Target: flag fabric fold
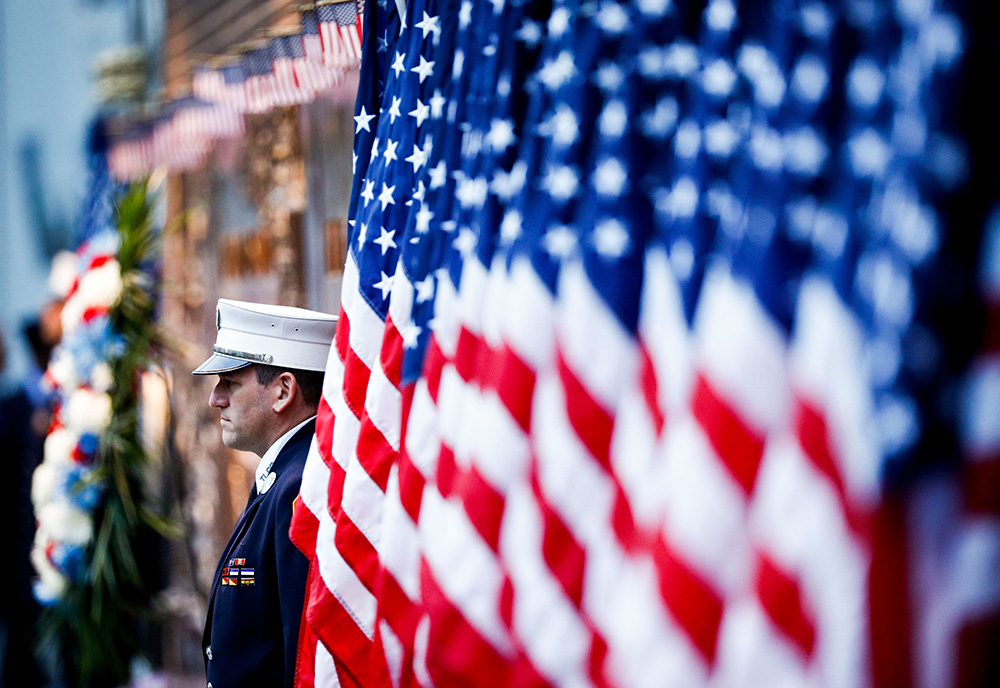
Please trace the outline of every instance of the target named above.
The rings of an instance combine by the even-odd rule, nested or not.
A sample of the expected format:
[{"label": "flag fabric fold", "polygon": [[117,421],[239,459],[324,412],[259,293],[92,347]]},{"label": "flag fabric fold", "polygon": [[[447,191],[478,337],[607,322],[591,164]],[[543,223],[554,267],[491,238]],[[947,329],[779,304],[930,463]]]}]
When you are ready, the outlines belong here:
[{"label": "flag fabric fold", "polygon": [[[957,318],[954,302],[992,304],[997,254],[956,238],[956,221],[983,232],[996,194],[971,185],[971,171],[996,170],[995,149],[962,146],[970,87],[958,77],[975,67],[988,32],[973,32],[963,3],[803,0],[679,2],[414,0],[365,4],[355,116],[354,182],[340,318],[291,537],[312,562],[299,674],[302,685],[423,686],[963,685],[961,677],[983,675],[1000,589],[970,571],[994,561],[1000,537],[995,527],[994,342],[978,352],[968,345],[976,316]],[[332,9],[316,8],[325,60]],[[933,582],[961,574],[948,604]],[[964,507],[950,476],[968,475]],[[930,527],[943,508],[955,524]],[[962,550],[939,562],[953,541]]]}]

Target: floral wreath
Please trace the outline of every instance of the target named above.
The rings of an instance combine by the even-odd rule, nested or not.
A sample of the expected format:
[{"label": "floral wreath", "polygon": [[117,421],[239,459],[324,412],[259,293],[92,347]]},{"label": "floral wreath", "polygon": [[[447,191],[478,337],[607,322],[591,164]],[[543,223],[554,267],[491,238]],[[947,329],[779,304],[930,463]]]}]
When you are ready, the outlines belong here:
[{"label": "floral wreath", "polygon": [[155,280],[152,264],[158,241],[146,182],[132,184],[115,200],[115,226],[105,228],[79,247],[71,260],[54,263],[49,285],[63,285],[62,338],[54,349],[42,381],[55,398],[42,461],[33,474],[32,497],[37,525],[31,560],[38,575],[33,592],[43,607],[41,645],[53,645],[65,660],[70,686],[116,686],[128,682],[131,660],[140,650],[136,641],[136,624],[150,609],[149,565],[136,555],[151,532],[167,533],[168,525],[147,506],[142,489],[149,463],[139,421],[139,377],[152,366],[164,343],[155,321]]}]

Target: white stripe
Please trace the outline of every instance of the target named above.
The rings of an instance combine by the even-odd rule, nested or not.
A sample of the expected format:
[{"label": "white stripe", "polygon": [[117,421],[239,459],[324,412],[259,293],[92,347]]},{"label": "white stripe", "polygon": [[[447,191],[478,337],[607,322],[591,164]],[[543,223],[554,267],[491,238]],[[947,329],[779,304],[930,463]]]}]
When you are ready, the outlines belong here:
[{"label": "white stripe", "polygon": [[440,450],[441,440],[438,430],[437,409],[430,396],[425,378],[419,378],[415,385],[408,421],[407,433],[405,440],[408,455],[412,463],[425,478],[434,477]]},{"label": "white stripe", "polygon": [[555,338],[552,324],[555,319],[551,293],[540,279],[528,258],[519,255],[512,259],[510,270],[510,288],[507,307],[502,314],[504,337],[511,347],[529,367],[538,373],[553,365],[555,350]]},{"label": "white stripe", "polygon": [[695,323],[696,341],[699,364],[707,373],[710,380],[738,410],[740,415],[759,431],[768,431],[787,416],[788,400],[785,367],[785,342],[781,331],[760,305],[750,285],[737,281],[726,269],[715,267],[706,275]]},{"label": "white stripe", "polygon": [[796,327],[790,351],[790,375],[796,390],[818,406],[823,412],[830,431],[831,447],[850,497],[862,504],[873,504],[878,498],[879,481],[878,470],[881,463],[877,429],[873,426],[874,406],[863,363],[865,359],[862,347],[863,336],[857,322],[828,282],[816,277],[804,279],[797,306]]},{"label": "white stripe", "polygon": [[575,375],[584,385],[590,394],[605,410],[614,411],[622,388],[622,380],[633,380],[637,367],[635,341],[605,304],[592,285],[581,262],[573,262],[563,266],[560,274],[558,314],[558,338],[560,350]]},{"label": "white stripe", "polygon": [[[808,671],[801,658],[793,647],[785,643],[764,612],[751,597],[731,601],[725,608],[720,633],[716,669],[713,680],[716,684],[736,688],[758,688],[762,686],[794,686],[804,688],[823,686],[814,672]],[[862,686],[863,682],[852,685]]]},{"label": "white stripe", "polygon": [[656,372],[660,405],[669,418],[672,411],[682,408],[688,397],[692,379],[691,345],[679,289],[666,252],[662,247],[647,249],[645,260],[639,329]]},{"label": "white stripe", "polygon": [[375,600],[344,561],[334,545],[334,524],[326,506],[326,487],[329,483],[329,471],[319,454],[315,442],[312,443],[304,469],[301,493],[303,505],[311,511],[319,522],[316,543],[316,554],[320,573],[325,585],[357,622],[364,633],[371,639],[375,615]]},{"label": "white stripe", "polygon": [[538,477],[547,499],[560,515],[579,543],[591,542],[594,534],[606,532],[604,526],[608,523],[614,495],[614,490],[604,470],[592,460],[568,421],[565,410],[566,398],[557,378],[551,375],[539,379],[536,385],[532,426],[540,429],[534,435],[534,444],[538,457]]},{"label": "white stripe", "polygon": [[475,430],[478,435],[478,441],[474,451],[475,463],[481,474],[498,492],[505,493],[514,484],[524,480],[530,465],[531,457],[531,448],[529,439],[511,416],[496,394],[492,390],[482,394],[480,405],[481,412]]},{"label": "white stripe", "polygon": [[316,648],[314,683],[315,688],[340,688],[341,684],[333,658],[322,643],[318,642]]},{"label": "white stripe", "polygon": [[402,397],[400,392],[388,379],[379,361],[371,370],[365,400],[365,407],[371,421],[392,448],[398,452],[399,447],[401,427]]},{"label": "white stripe", "polygon": [[437,490],[425,490],[421,506],[419,529],[424,556],[442,590],[470,624],[501,653],[511,656],[512,648],[503,623],[499,617],[500,590],[503,581],[493,553],[485,544],[469,522],[461,505],[443,499]]},{"label": "white stripe", "polygon": [[627,496],[634,518],[647,529],[654,530],[662,516],[663,496],[658,487],[661,479],[656,477],[664,469],[664,462],[657,459],[660,451],[657,434],[644,397],[640,389],[630,385],[622,399],[615,420],[610,449],[612,465],[620,485]]},{"label": "white stripe", "polygon": [[664,470],[653,478],[658,478],[664,506],[663,530],[684,559],[713,583],[715,588],[722,591],[739,589],[749,577],[750,553],[745,524],[745,500],[741,489],[724,466],[719,462],[701,428],[690,415],[677,419],[668,430],[661,460],[665,463]]},{"label": "white stripe", "polygon": [[403,649],[402,644],[394,633],[388,623],[384,620],[379,620],[379,632],[383,650],[391,682],[394,688],[398,688],[401,684],[403,665]]},{"label": "white stripe", "polygon": [[317,558],[321,576],[326,586],[339,601],[369,639],[373,639],[373,631],[376,615],[376,599],[361,582],[353,570],[343,559],[334,543],[335,526],[327,511],[323,509],[320,514],[317,542]]},{"label": "white stripe", "polygon": [[341,508],[372,545],[378,551],[382,519],[382,507],[385,495],[361,465],[355,452],[350,458],[345,478]]},{"label": "white stripe", "polygon": [[342,283],[342,307],[350,323],[349,341],[351,348],[370,370],[378,363],[385,323],[365,300],[360,291],[359,275],[353,254],[348,252]]},{"label": "white stripe", "polygon": [[620,571],[620,576],[610,589],[607,602],[608,612],[596,611],[595,621],[599,622],[609,644],[609,651],[606,667],[612,677],[617,678],[616,685],[634,688],[689,688],[706,685],[708,676],[704,662],[681,631],[666,614],[659,596],[656,566],[650,561],[628,561]]},{"label": "white stripe", "polygon": [[401,503],[400,494],[398,466],[393,466],[389,477],[384,505],[379,553],[380,561],[407,595],[411,601],[419,599],[419,562],[420,558],[419,535],[416,525]]},{"label": "white stripe", "polygon": [[561,686],[589,686],[585,673],[590,647],[590,633],[582,623],[577,612],[553,577],[542,557],[542,526],[541,517],[533,495],[527,486],[521,485],[512,489],[507,496],[501,539],[501,550],[515,588],[512,625],[526,652],[540,671],[553,682]]}]

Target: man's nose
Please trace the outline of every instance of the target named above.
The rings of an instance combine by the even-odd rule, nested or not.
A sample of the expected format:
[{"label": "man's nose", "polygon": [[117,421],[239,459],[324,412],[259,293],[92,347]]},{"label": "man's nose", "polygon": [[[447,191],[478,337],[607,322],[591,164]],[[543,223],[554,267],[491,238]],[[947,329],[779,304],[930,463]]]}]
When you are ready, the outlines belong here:
[{"label": "man's nose", "polygon": [[211,407],[221,408],[227,405],[225,394],[220,390],[221,382],[214,387],[210,396],[209,405]]}]

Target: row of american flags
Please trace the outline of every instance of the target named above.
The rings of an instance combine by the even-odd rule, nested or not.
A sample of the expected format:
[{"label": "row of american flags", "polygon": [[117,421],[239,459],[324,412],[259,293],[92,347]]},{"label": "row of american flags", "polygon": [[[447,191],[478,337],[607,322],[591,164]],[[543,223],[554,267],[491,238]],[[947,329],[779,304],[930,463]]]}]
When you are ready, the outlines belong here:
[{"label": "row of american flags", "polygon": [[1000,362],[996,328],[1000,290],[1000,214],[990,214],[997,197],[996,98],[982,96],[997,75],[995,36],[982,9],[958,0],[492,0],[370,0],[364,8],[349,239],[337,336],[329,357],[320,412],[290,535],[312,562],[297,676],[303,686],[984,686],[996,679],[1000,597]]},{"label": "row of american flags", "polygon": [[108,156],[111,173],[121,181],[141,178],[160,165],[176,173],[203,166],[218,140],[239,138],[244,132],[244,115],[264,113],[275,108],[306,104],[343,90],[353,90],[354,82],[348,77],[359,67],[361,34],[361,0],[322,0],[298,7],[299,26],[294,30],[256,40],[243,46],[237,53],[216,58],[196,67],[192,79],[192,93],[163,103],[153,120],[123,123],[114,137]]}]

